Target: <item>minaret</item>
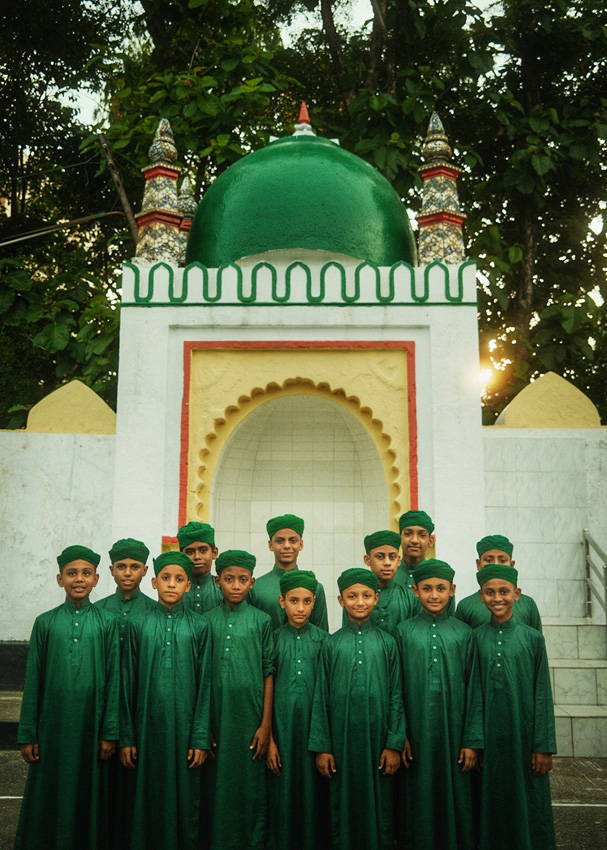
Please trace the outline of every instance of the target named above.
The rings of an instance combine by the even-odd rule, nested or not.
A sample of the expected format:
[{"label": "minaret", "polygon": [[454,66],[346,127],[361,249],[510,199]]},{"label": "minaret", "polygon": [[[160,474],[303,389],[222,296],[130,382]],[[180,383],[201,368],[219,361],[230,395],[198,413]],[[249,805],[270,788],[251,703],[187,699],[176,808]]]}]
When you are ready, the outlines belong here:
[{"label": "minaret", "polygon": [[195,200],[192,186],[189,178],[186,174],[181,184],[178,194],[178,210],[182,217],[180,225],[180,250],[178,260],[178,265],[185,265],[185,259],[187,239],[198,204]]},{"label": "minaret", "polygon": [[177,183],[181,169],[172,164],[177,160],[177,150],[174,143],[172,130],[168,119],[161,119],[149,151],[150,165],[142,169],[146,180],[141,213],[135,216],[139,229],[139,239],[134,260],[145,263],[155,263],[162,260],[176,264],[180,255],[182,238],[180,230],[182,216],[178,208]]},{"label": "minaret", "polygon": [[419,226],[418,243],[419,263],[424,264],[437,260],[452,264],[459,264],[465,260],[462,224],[465,217],[460,210],[456,181],[462,170],[450,162],[452,151],[442,124],[435,111],[431,117],[422,153],[425,161],[419,172],[423,180],[423,194],[421,211],[417,218]]}]

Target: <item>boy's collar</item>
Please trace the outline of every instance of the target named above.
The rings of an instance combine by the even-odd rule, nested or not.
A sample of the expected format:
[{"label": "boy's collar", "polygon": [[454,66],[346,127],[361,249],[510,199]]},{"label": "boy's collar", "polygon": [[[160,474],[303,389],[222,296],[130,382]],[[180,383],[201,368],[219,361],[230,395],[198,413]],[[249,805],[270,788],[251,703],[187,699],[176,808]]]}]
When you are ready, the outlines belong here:
[{"label": "boy's collar", "polygon": [[66,598],[64,603],[66,608],[69,612],[80,612],[89,608],[92,604],[89,597],[84,600],[78,608],[74,602]]},{"label": "boy's collar", "polygon": [[169,611],[168,607],[158,600],[156,603],[157,604],[157,608],[161,614],[174,616],[180,615],[185,609],[183,603],[180,603],[176,605]]},{"label": "boy's collar", "polygon": [[360,624],[353,621],[347,618],[345,624],[345,628],[356,632],[368,629],[373,628],[370,617],[364,622]]},{"label": "boy's collar", "polygon": [[130,599],[126,599],[123,592],[117,586],[115,593],[116,596],[122,601],[126,603],[135,600],[138,596],[142,595],[142,591],[138,588],[132,591],[131,594]]},{"label": "boy's collar", "polygon": [[295,635],[300,634],[304,634],[310,630],[310,625],[309,620],[303,625],[299,628],[294,627],[287,621],[284,625],[287,630],[291,633]]},{"label": "boy's collar", "polygon": [[232,610],[226,602],[224,598],[221,606],[222,610],[228,615],[232,613],[240,613],[248,607],[248,603],[246,598],[241,602],[236,604]]},{"label": "boy's collar", "polygon": [[449,615],[447,611],[444,611],[440,614],[435,616],[427,612],[422,608],[420,615],[423,620],[427,622],[444,622],[449,619]]},{"label": "boy's collar", "polygon": [[513,615],[511,618],[502,623],[500,623],[492,617],[489,622],[494,629],[499,630],[511,629],[516,626],[516,622]]},{"label": "boy's collar", "polygon": [[297,564],[292,567],[291,570],[287,571],[275,564],[272,570],[272,573],[282,576],[285,572],[290,572],[293,570],[297,570],[299,569],[297,565]]},{"label": "boy's collar", "polygon": [[210,581],[214,581],[214,577],[211,572],[207,573],[207,574],[200,576],[193,575],[192,584],[200,585],[204,585],[210,582]]}]

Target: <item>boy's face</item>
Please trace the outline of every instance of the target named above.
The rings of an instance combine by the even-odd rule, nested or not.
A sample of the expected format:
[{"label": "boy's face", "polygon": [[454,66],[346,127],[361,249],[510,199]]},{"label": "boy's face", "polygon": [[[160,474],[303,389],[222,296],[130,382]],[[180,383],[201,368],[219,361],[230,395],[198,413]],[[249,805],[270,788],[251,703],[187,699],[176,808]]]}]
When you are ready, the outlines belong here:
[{"label": "boy's face", "polygon": [[255,581],[250,571],[242,567],[232,566],[224,569],[216,576],[215,580],[223,595],[225,602],[232,608],[244,600]]},{"label": "boy's face", "polygon": [[511,556],[502,550],[496,549],[492,549],[485,552],[476,560],[477,570],[481,569],[488,564],[502,564],[514,567],[516,563],[512,560]]},{"label": "boy's face", "polygon": [[495,578],[488,581],[480,588],[481,597],[484,603],[491,613],[493,618],[500,623],[502,623],[510,619],[512,615],[512,610],[514,602],[520,598],[521,590],[511,583],[502,579]]},{"label": "boy's face", "polygon": [[181,602],[185,593],[191,588],[191,583],[183,567],[169,564],[160,571],[152,580],[152,587],[158,591],[158,600],[170,610]]},{"label": "boy's face", "polygon": [[401,540],[403,557],[408,564],[415,565],[422,562],[428,549],[435,543],[435,535],[430,533],[424,528],[420,526],[410,526],[402,529],[401,534]]},{"label": "boy's face", "polygon": [[381,588],[383,588],[392,580],[400,564],[400,558],[398,550],[394,547],[389,545],[384,545],[373,549],[364,556],[364,562],[372,571],[377,577]]},{"label": "boy's face", "polygon": [[301,587],[290,590],[283,596],[279,596],[279,604],[285,611],[289,624],[295,628],[300,628],[307,623],[315,603],[316,597],[311,591]]},{"label": "boy's face", "polygon": [[128,558],[124,558],[114,562],[110,566],[110,571],[114,579],[119,590],[123,593],[131,593],[138,588],[143,578],[147,572],[147,567],[143,562]]},{"label": "boy's face", "polygon": [[378,600],[378,593],[368,586],[361,584],[354,584],[344,590],[342,594],[338,596],[339,603],[344,608],[349,619],[358,624],[362,624],[368,620]]},{"label": "boy's face", "polygon": [[194,567],[193,576],[199,578],[208,575],[211,569],[212,565],[218,554],[218,549],[209,543],[197,541],[195,541],[183,547],[182,551],[192,560]]},{"label": "boy's face", "polygon": [[456,585],[444,579],[436,578],[428,578],[413,586],[413,591],[420,601],[424,610],[429,614],[434,617],[445,612],[451,596],[455,595]]},{"label": "boy's face", "polygon": [[80,559],[71,562],[66,565],[57,576],[58,585],[65,590],[67,598],[77,606],[81,605],[89,596],[92,590],[98,583],[99,577],[94,566],[88,562]]},{"label": "boy's face", "polygon": [[298,533],[291,529],[285,528],[276,532],[268,542],[269,549],[274,553],[275,559],[275,564],[283,569],[288,570],[292,568],[296,565],[299,553],[303,548],[303,539]]}]

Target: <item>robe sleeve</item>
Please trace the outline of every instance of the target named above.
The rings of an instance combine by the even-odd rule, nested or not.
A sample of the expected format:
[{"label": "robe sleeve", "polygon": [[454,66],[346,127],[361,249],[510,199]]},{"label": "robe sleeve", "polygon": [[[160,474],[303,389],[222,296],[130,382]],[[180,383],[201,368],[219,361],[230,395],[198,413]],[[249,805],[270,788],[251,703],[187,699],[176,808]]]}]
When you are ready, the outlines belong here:
[{"label": "robe sleeve", "polygon": [[17,740],[18,744],[31,744],[38,743],[38,721],[44,678],[46,635],[47,631],[40,619],[37,618],[32,629],[27,658],[25,680]]},{"label": "robe sleeve", "polygon": [[555,730],[554,709],[550,681],[548,661],[543,636],[538,636],[535,658],[534,728],[533,745],[533,753],[557,753]]},{"label": "robe sleeve", "polygon": [[205,619],[204,628],[200,629],[196,643],[197,673],[197,692],[190,741],[190,748],[210,750],[212,746],[211,727],[211,706],[210,702],[211,686],[212,640],[211,629]]},{"label": "robe sleeve", "polygon": [[532,598],[530,601],[529,620],[528,624],[533,628],[542,633],[542,624],[540,614],[535,602]]},{"label": "robe sleeve", "polygon": [[275,672],[275,666],[274,662],[275,654],[275,650],[273,628],[271,620],[268,616],[264,621],[262,627],[262,673],[264,679]]},{"label": "robe sleeve", "polygon": [[387,647],[388,655],[389,697],[387,733],[385,747],[401,751],[404,747],[406,736],[406,726],[399,654],[396,642],[392,640]]},{"label": "robe sleeve", "polygon": [[120,689],[120,649],[118,621],[112,616],[110,621],[106,625],[106,631],[104,635],[104,641],[106,649],[105,670],[105,689],[104,712],[99,734],[100,740],[117,741],[119,737]]},{"label": "robe sleeve", "polygon": [[121,677],[120,710],[120,747],[137,746],[137,740],[135,732],[135,722],[137,698],[137,685],[139,661],[139,648],[140,636],[134,622],[127,623],[127,631],[125,638],[127,649],[122,654]]},{"label": "robe sleeve", "polygon": [[332,753],[333,749],[330,722],[330,716],[329,701],[330,697],[329,690],[331,659],[330,641],[325,641],[322,648],[316,680],[312,708],[310,732],[308,747],[309,751]]},{"label": "robe sleeve", "polygon": [[329,630],[327,606],[324,588],[320,582],[317,584],[316,599],[310,618],[310,622],[328,632]]},{"label": "robe sleeve", "polygon": [[461,748],[484,749],[483,703],[480,671],[476,646],[472,631],[470,629],[465,647],[466,657],[465,663],[466,691],[465,718],[462,737]]}]

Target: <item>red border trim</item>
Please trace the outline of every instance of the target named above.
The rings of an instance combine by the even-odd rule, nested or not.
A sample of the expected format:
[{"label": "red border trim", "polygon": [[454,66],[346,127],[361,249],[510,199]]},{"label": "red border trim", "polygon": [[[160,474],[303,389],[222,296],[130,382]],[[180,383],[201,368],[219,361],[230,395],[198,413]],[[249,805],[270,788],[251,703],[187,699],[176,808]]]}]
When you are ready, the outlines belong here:
[{"label": "red border trim", "polygon": [[466,217],[467,216],[444,211],[420,216],[417,219],[418,223],[420,227],[426,226],[435,223],[444,222],[461,227],[462,224]]},{"label": "red border trim", "polygon": [[415,366],[415,343],[410,341],[240,341],[185,341],[183,345],[184,366],[183,370],[184,378],[181,418],[179,511],[179,526],[185,524],[187,513],[187,499],[189,424],[188,410],[190,398],[191,356],[192,351],[201,349],[250,350],[339,349],[404,349],[407,353],[407,398],[409,441],[409,469],[411,509],[418,509],[418,447]]}]

